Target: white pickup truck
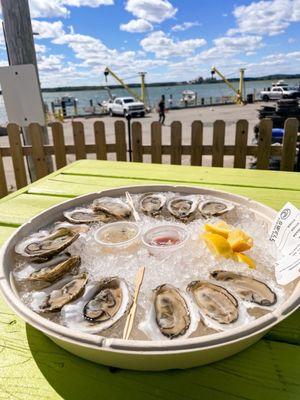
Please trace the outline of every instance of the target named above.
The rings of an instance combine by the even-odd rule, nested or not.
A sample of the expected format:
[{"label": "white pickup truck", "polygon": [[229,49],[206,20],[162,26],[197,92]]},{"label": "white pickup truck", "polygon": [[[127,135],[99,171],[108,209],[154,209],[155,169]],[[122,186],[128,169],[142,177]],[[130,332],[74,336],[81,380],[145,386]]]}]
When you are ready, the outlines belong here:
[{"label": "white pickup truck", "polygon": [[119,97],[114,99],[114,101],[107,105],[110,116],[118,115],[129,116],[127,115],[134,116],[139,116],[144,117],[145,115],[145,108],[144,103],[137,101],[132,97]]},{"label": "white pickup truck", "polygon": [[292,88],[284,85],[280,86],[274,86],[265,90],[261,91],[260,94],[261,98],[263,101],[276,100],[284,98],[293,98],[297,97],[298,92],[297,89]]}]

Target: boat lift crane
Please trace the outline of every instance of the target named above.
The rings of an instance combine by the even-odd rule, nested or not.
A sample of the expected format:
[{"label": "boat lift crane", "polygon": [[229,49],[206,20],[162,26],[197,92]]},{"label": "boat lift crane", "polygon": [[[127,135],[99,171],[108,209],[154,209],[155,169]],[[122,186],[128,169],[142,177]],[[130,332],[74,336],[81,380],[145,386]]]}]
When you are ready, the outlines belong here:
[{"label": "boat lift crane", "polygon": [[146,109],[146,104],[147,100],[146,99],[145,78],[146,72],[139,72],[139,74],[141,78],[141,94],[139,95],[133,90],[115,73],[108,67],[106,67],[104,71],[105,78],[107,83],[107,77],[109,74],[118,82],[123,86],[125,90],[126,90],[136,99],[144,103]]},{"label": "boat lift crane", "polygon": [[239,72],[240,72],[239,88],[237,89],[233,86],[221,72],[214,66],[211,68],[211,72],[212,78],[215,74],[219,75],[226,85],[232,90],[236,93],[236,98],[235,100],[237,104],[245,105],[246,103],[244,97],[244,74],[245,68],[240,68]]}]

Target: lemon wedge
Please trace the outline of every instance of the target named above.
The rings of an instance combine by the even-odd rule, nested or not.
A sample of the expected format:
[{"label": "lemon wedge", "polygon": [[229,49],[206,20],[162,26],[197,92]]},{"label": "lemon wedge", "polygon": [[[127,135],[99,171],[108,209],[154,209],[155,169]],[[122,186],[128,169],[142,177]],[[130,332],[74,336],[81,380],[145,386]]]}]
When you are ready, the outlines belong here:
[{"label": "lemon wedge", "polygon": [[251,269],[256,269],[256,265],[253,259],[246,255],[241,253],[234,253],[235,259],[239,262],[247,264]]},{"label": "lemon wedge", "polygon": [[222,236],[227,239],[229,233],[233,228],[224,221],[220,221],[215,224],[209,224],[209,223],[204,226],[205,230],[208,232],[214,233]]},{"label": "lemon wedge", "polygon": [[201,236],[204,241],[211,252],[217,255],[219,255],[226,258],[230,258],[233,257],[233,252],[231,247],[228,241],[223,236],[213,233],[208,232],[201,235]]},{"label": "lemon wedge", "polygon": [[228,235],[227,239],[231,247],[234,252],[241,252],[246,251],[252,248],[253,244],[253,239],[243,231],[241,230],[235,229],[231,231],[230,231]]}]

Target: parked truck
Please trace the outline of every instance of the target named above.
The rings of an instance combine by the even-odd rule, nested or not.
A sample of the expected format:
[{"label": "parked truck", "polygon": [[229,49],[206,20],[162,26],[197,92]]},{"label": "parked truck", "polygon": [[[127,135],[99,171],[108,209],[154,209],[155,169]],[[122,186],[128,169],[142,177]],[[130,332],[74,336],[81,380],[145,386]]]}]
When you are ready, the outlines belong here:
[{"label": "parked truck", "polygon": [[144,117],[145,115],[145,107],[143,102],[137,101],[132,97],[116,97],[112,103],[107,104],[108,111],[111,116],[118,115],[129,116],[127,115],[134,116],[139,116]]}]

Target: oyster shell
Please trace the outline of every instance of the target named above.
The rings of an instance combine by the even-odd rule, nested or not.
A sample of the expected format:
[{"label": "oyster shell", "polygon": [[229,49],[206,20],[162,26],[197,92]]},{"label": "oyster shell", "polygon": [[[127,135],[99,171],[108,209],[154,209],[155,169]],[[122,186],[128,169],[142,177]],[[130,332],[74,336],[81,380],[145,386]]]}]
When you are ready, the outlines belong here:
[{"label": "oyster shell", "polygon": [[227,203],[220,200],[209,200],[201,202],[200,203],[198,207],[198,208],[200,212],[204,217],[217,216],[221,215],[234,209],[234,205],[232,204]]},{"label": "oyster shell", "polygon": [[161,333],[165,336],[171,339],[183,335],[188,329],[191,322],[190,313],[186,302],[179,290],[172,286],[167,284],[165,284],[158,287],[154,290],[155,295],[154,304],[157,324]]},{"label": "oyster shell", "polygon": [[93,211],[97,213],[99,212],[108,215],[109,217],[113,217],[117,219],[125,219],[130,217],[131,215],[131,209],[126,203],[121,200],[117,198],[102,197],[93,201],[92,206]]},{"label": "oyster shell", "polygon": [[68,256],[62,261],[61,259],[59,262],[55,259],[50,262],[45,263],[48,265],[42,267],[37,271],[32,272],[28,278],[29,281],[36,281],[53,282],[57,280],[67,273],[71,271],[77,270],[81,262],[81,258],[78,256]]},{"label": "oyster shell", "polygon": [[197,208],[198,203],[198,199],[190,196],[183,196],[179,197],[175,197],[170,200],[169,201],[167,205],[168,210],[175,218],[179,219],[184,222],[188,221],[193,215],[195,212]]},{"label": "oyster shell", "polygon": [[44,312],[50,312],[59,311],[65,305],[77,299],[83,292],[89,276],[85,273],[73,277],[72,280],[65,284],[60,288],[52,291],[46,298],[40,309]]},{"label": "oyster shell", "polygon": [[277,297],[275,293],[264,283],[248,276],[238,274],[233,272],[227,271],[218,270],[211,273],[211,275],[214,279],[228,283],[232,289],[238,293],[238,294],[243,300],[255,303],[262,306],[270,306],[276,303]]},{"label": "oyster shell", "polygon": [[27,239],[24,240],[15,246],[15,252],[25,257],[37,259],[44,260],[48,259],[64,250],[69,246],[79,237],[79,233],[75,232],[68,228],[60,228],[47,235],[44,233],[40,235],[36,234],[33,235]]},{"label": "oyster shell", "polygon": [[146,193],[141,197],[139,202],[141,211],[145,213],[145,214],[149,214],[153,216],[157,215],[160,213],[166,202],[166,198],[163,194],[159,193]]},{"label": "oyster shell", "polygon": [[113,217],[103,212],[95,212],[91,209],[87,208],[76,208],[75,210],[63,212],[66,219],[70,222],[74,224],[86,224],[98,222],[103,222],[105,223],[113,221]]},{"label": "oyster shell", "polygon": [[188,285],[187,289],[193,296],[202,313],[208,317],[216,321],[221,324],[229,324],[235,322],[238,318],[238,303],[234,296],[226,289],[220,286],[204,281],[193,281]]},{"label": "oyster shell", "polygon": [[97,333],[109,328],[122,318],[128,311],[132,303],[132,297],[127,284],[125,280],[117,277],[109,277],[87,285],[84,295],[74,303],[66,305],[63,309],[61,314],[64,324],[74,329],[90,333]]}]

